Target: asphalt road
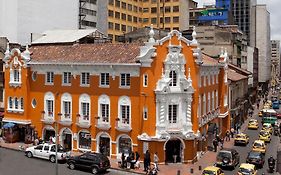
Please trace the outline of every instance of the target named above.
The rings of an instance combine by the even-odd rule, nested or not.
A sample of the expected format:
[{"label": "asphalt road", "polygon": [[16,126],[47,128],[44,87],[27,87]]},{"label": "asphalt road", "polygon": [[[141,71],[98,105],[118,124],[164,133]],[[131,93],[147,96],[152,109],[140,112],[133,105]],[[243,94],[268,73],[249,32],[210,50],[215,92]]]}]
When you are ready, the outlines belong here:
[{"label": "asphalt road", "polygon": [[[250,140],[248,145],[246,147],[244,146],[233,146],[233,148],[237,150],[239,152],[240,156],[240,164],[246,162],[246,158],[249,151],[250,152],[252,148],[252,143],[256,140],[258,139],[259,131],[261,130],[262,126],[261,121],[261,117],[256,116],[252,118],[256,118],[259,122],[259,129],[257,130],[250,130],[246,129],[243,133],[245,133],[248,135],[249,135]],[[279,140],[278,136],[274,136],[272,133],[271,139],[272,139],[270,143],[267,143],[267,148],[265,156],[265,161],[266,161],[263,168],[262,169],[258,169],[258,175],[260,175],[264,172],[266,174],[270,174],[268,173],[267,172],[268,168],[267,159],[272,155],[276,160],[277,148],[278,143],[279,145]],[[237,166],[234,171],[228,170],[224,170],[225,174],[228,175],[233,175],[237,173],[239,166]]]},{"label": "asphalt road", "polygon": [[[46,160],[39,159],[35,158],[27,158],[24,154],[23,152],[16,151],[3,148],[0,148],[0,175],[18,175],[16,174],[25,175],[55,175],[55,164],[52,163]],[[78,170],[70,170],[67,166],[67,164],[61,163],[59,163],[58,174],[61,175],[87,175],[91,174],[90,172]],[[104,174],[107,175],[118,175],[131,174],[133,173],[129,173],[110,169]]]}]

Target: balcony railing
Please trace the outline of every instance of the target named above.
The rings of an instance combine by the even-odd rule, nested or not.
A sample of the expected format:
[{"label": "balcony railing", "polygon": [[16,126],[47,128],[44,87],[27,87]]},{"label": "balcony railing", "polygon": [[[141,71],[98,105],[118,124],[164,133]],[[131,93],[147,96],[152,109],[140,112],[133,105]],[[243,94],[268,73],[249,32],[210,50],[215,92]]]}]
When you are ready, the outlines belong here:
[{"label": "balcony railing", "polygon": [[82,128],[89,128],[91,125],[90,116],[84,115],[85,116],[78,114],[77,116],[76,125]]},{"label": "balcony railing", "polygon": [[70,114],[63,114],[60,116],[60,120],[59,123],[65,126],[70,126],[72,123],[72,115]]},{"label": "balcony railing", "polygon": [[116,121],[116,126],[115,128],[119,131],[124,132],[128,132],[132,130],[130,123],[130,122],[124,119],[117,118]]},{"label": "balcony railing", "polygon": [[42,114],[41,121],[46,124],[53,124],[55,121],[55,117],[54,119],[53,113],[49,112],[49,113],[42,112]]},{"label": "balcony railing", "polygon": [[96,125],[95,126],[100,129],[103,130],[109,130],[111,128],[109,120],[107,121],[103,121],[102,117],[98,117],[100,116],[96,117],[95,118],[96,122],[95,120]]}]

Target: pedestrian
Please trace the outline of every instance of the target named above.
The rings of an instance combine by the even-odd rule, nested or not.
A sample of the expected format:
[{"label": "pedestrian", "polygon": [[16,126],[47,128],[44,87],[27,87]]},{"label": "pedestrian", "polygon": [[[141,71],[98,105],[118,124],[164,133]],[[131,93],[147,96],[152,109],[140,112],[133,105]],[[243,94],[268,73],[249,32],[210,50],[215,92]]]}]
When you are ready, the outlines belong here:
[{"label": "pedestrian", "polygon": [[235,131],[233,127],[232,127],[230,131],[231,137],[232,138],[234,138],[234,131]]},{"label": "pedestrian", "polygon": [[217,151],[218,142],[217,139],[213,139],[213,142],[214,152],[218,152]]},{"label": "pedestrian", "polygon": [[121,159],[121,168],[124,168],[125,166],[125,156],[124,152],[122,152]]},{"label": "pedestrian", "polygon": [[147,173],[148,169],[148,163],[146,162],[148,162],[146,154],[148,150],[147,150],[145,154],[144,155],[144,171],[146,171]]},{"label": "pedestrian", "polygon": [[126,168],[129,169],[130,169],[131,165],[131,159],[130,154],[129,154],[126,159],[127,165],[126,163]]},{"label": "pedestrian", "polygon": [[136,163],[138,161],[140,156],[138,152],[135,153]]},{"label": "pedestrian", "polygon": [[228,130],[227,129],[226,134],[225,141],[230,141],[230,131]]},{"label": "pedestrian", "polygon": [[159,170],[158,164],[159,160],[157,153],[156,151],[154,154],[154,162],[156,167],[155,167],[158,172]]},{"label": "pedestrian", "polygon": [[150,157],[150,153],[148,149],[145,154],[145,158],[146,162],[144,164],[144,170],[147,172],[149,169],[151,160]]},{"label": "pedestrian", "polygon": [[220,140],[220,144],[222,150],[223,148],[224,140],[223,136]]}]

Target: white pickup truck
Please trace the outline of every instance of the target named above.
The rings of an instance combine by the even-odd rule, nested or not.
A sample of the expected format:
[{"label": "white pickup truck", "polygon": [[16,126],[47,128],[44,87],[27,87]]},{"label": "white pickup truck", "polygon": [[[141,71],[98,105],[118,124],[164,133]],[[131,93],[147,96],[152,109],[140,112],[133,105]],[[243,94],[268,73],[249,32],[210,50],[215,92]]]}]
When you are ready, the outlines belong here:
[{"label": "white pickup truck", "polygon": [[[45,143],[39,145],[30,147],[25,149],[25,154],[28,158],[35,157],[49,160],[53,163],[57,162],[56,161],[56,154],[55,150],[56,146],[55,144],[51,144]],[[66,152],[61,145],[58,145],[57,157],[58,161],[65,160],[69,155],[70,157],[70,152]]]}]

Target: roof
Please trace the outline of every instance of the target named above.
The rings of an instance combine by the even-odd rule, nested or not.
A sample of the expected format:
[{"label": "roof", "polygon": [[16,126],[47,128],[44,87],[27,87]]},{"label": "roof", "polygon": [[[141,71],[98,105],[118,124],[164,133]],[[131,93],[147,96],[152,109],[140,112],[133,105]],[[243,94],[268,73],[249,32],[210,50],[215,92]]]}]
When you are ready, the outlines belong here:
[{"label": "roof", "polygon": [[218,61],[216,59],[212,58],[206,54],[204,53],[202,53],[203,65],[214,65],[212,66],[217,65],[218,65]]},{"label": "roof", "polygon": [[216,171],[220,169],[219,167],[213,166],[209,166],[203,169],[205,170],[212,171]]},{"label": "roof", "polygon": [[247,163],[242,163],[240,166],[240,168],[250,169],[254,169],[255,167],[255,165]]},{"label": "roof", "polygon": [[50,30],[43,32],[43,34],[38,38],[31,43],[34,44],[40,44],[57,43],[72,43],[84,37],[94,35],[95,32],[102,33],[97,30],[98,29],[85,29],[81,30]]},{"label": "roof", "polygon": [[228,79],[235,82],[238,81],[245,79],[249,78],[248,77],[241,74],[235,71],[236,70],[229,69],[228,72]]},{"label": "roof", "polygon": [[90,44],[58,45],[37,45],[30,47],[31,56],[31,60],[30,64],[39,63],[78,63],[97,64],[118,63],[125,63],[123,64],[132,63],[136,63],[135,58],[139,55],[140,51],[140,44],[136,43],[124,44],[101,43],[97,44]]},{"label": "roof", "polygon": [[233,69],[240,73],[242,73],[242,74],[247,76],[252,74],[250,71],[243,69],[232,64],[229,64],[228,66]]}]

